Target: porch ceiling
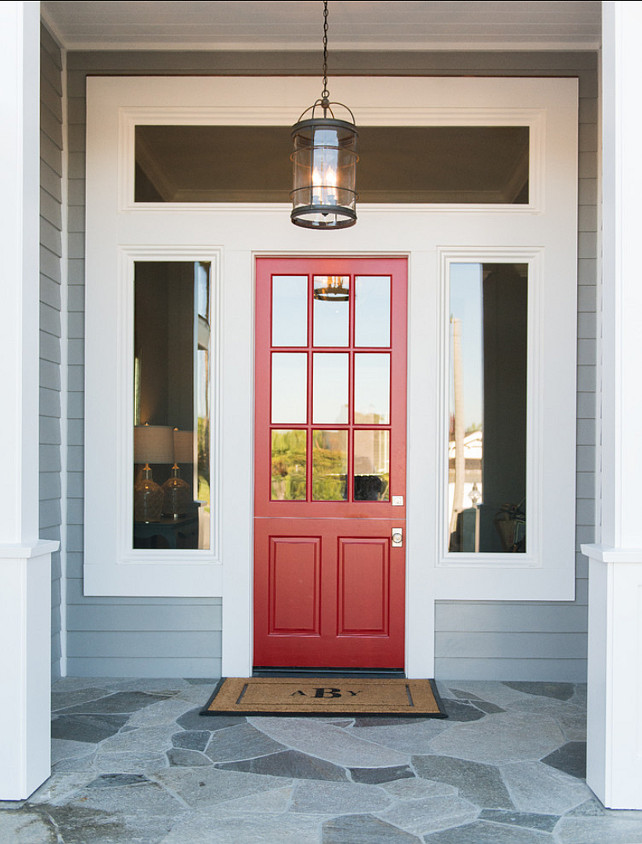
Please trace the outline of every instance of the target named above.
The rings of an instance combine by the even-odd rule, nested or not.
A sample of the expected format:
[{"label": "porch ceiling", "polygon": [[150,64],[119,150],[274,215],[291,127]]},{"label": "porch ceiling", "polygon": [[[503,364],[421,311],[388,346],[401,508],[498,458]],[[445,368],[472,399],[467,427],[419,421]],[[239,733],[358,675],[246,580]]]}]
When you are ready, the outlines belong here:
[{"label": "porch ceiling", "polygon": [[[333,0],[330,4],[330,48],[336,50],[592,50],[599,47],[601,35],[601,2],[406,2],[398,0],[394,3]],[[43,17],[63,46],[70,50],[156,49],[189,50],[301,50],[320,49],[322,6],[320,0],[300,0],[296,2],[141,2],[76,2],[44,0],[41,4]]]}]

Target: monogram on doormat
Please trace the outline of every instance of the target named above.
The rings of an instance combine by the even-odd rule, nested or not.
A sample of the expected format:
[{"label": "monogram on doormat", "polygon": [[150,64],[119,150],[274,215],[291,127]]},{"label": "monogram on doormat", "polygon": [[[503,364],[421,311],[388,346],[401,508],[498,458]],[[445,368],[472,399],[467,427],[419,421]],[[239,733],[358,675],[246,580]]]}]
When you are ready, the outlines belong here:
[{"label": "monogram on doormat", "polygon": [[442,718],[446,716],[433,680],[381,679],[363,678],[223,678],[216,687],[201,715],[227,714],[254,715],[268,714],[273,715],[384,715],[417,716]]}]

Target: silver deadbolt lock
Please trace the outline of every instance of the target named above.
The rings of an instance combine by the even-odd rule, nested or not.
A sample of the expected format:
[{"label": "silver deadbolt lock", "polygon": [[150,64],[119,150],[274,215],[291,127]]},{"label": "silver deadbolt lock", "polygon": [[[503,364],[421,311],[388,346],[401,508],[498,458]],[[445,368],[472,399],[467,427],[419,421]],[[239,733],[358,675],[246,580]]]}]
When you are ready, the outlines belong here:
[{"label": "silver deadbolt lock", "polygon": [[393,527],[391,533],[392,542],[391,543],[392,547],[403,547],[403,527]]}]

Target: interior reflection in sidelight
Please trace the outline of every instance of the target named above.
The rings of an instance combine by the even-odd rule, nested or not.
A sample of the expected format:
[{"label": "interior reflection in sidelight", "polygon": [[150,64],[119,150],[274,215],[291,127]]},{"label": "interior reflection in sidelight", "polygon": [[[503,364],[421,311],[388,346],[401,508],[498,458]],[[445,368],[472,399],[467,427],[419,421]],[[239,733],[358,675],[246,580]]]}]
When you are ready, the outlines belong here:
[{"label": "interior reflection in sidelight", "polygon": [[450,265],[450,358],[448,484],[449,552],[513,553],[526,551],[526,426],[527,372],[527,305],[528,293],[527,264],[508,264],[455,263]]},{"label": "interior reflection in sidelight", "polygon": [[134,284],[134,486],[133,547],[137,549],[207,549],[211,548],[210,525],[210,430],[211,266],[205,262],[153,262],[136,262]]}]

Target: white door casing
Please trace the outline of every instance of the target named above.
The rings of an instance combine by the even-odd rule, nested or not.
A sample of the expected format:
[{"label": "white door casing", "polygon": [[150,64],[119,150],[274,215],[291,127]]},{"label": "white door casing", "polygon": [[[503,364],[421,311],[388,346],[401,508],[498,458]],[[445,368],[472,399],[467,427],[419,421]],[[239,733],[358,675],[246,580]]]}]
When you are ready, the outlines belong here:
[{"label": "white door casing", "polygon": [[[291,125],[316,94],[316,80],[302,78],[89,77],[87,93],[87,155],[85,595],[223,596],[223,674],[246,674],[251,668],[253,429],[253,276],[255,255],[300,254],[408,255],[409,259],[407,563],[406,671],[409,677],[432,676],[434,600],[573,600],[574,588],[577,121],[577,79],[399,78],[333,78],[333,94],[352,107],[358,125],[528,125],[530,129],[530,201],[528,205],[359,205],[357,226],[331,234],[292,227],[287,205],[248,203],[146,204],[133,202],[134,128],[137,124]],[[446,554],[442,503],[447,482],[446,275],[449,261],[529,263],[529,368],[528,491],[533,538],[525,555]],[[213,487],[215,543],[212,552],[139,552],[131,550],[131,469],[132,299],[133,265],[135,260],[211,260],[213,267],[216,354],[214,394]]]}]

